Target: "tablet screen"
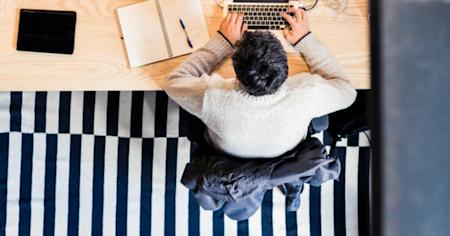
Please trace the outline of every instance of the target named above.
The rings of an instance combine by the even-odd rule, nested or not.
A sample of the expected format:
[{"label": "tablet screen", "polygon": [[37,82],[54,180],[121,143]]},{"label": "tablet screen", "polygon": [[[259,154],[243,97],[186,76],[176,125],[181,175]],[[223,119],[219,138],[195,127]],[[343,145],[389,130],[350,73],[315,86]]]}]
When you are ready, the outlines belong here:
[{"label": "tablet screen", "polygon": [[17,44],[17,50],[22,51],[28,51],[54,53],[73,54],[74,48],[74,43],[76,19],[76,12],[70,11],[57,11],[37,10],[21,9],[20,14],[18,39]]}]

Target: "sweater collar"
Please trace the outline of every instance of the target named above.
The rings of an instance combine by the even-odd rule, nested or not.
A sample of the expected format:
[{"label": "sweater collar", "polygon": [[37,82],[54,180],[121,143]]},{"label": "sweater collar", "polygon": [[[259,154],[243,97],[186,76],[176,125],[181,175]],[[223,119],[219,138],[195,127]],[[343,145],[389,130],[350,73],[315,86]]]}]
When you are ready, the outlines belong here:
[{"label": "sweater collar", "polygon": [[237,90],[236,88],[237,93],[241,96],[246,100],[251,102],[260,103],[272,102],[280,99],[284,97],[287,93],[287,87],[285,82],[275,93],[268,95],[258,96],[250,95],[245,89],[238,81],[237,83]]}]

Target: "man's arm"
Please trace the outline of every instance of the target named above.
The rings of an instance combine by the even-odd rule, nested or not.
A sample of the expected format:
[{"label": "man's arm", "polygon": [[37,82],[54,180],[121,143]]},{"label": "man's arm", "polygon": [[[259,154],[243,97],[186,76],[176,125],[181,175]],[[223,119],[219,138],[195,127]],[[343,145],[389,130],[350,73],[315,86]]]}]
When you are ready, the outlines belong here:
[{"label": "man's arm", "polygon": [[295,19],[285,14],[282,16],[291,24],[291,30],[284,30],[285,38],[290,42],[305,59],[313,75],[312,79],[314,84],[311,93],[314,96],[310,99],[315,102],[314,116],[317,117],[324,115],[346,108],[352,104],[356,98],[356,91],[351,85],[343,69],[334,57],[314,36],[311,32],[309,26],[309,20],[308,16],[304,10],[294,9],[289,10],[295,14]]},{"label": "man's arm", "polygon": [[223,21],[220,29],[217,35],[204,46],[195,52],[184,62],[180,65],[168,76],[168,80],[164,88],[167,94],[182,107],[189,112],[201,118],[203,102],[203,96],[209,85],[210,76],[208,75],[216,65],[233,52],[233,45],[239,40],[246,29],[246,26],[243,27],[243,16],[236,14],[229,14]]}]

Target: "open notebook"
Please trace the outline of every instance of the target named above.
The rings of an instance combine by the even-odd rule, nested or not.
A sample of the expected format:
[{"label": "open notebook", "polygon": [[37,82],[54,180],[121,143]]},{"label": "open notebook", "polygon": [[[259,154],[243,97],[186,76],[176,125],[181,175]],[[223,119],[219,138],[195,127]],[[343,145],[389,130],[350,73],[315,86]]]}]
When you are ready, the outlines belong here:
[{"label": "open notebook", "polygon": [[[130,65],[133,68],[187,54],[204,45],[209,39],[208,32],[200,0],[148,0],[143,2],[123,7],[117,9],[119,19]],[[194,48],[190,48],[187,42],[186,35],[180,23],[180,18],[184,21],[187,32]]]}]

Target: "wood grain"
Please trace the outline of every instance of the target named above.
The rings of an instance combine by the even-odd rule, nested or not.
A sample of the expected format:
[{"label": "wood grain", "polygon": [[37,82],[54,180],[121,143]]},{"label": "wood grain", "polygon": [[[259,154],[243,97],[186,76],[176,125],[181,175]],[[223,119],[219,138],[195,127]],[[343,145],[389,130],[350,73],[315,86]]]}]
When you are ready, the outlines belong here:
[{"label": "wood grain", "polygon": [[[140,0],[0,0],[0,90],[7,91],[44,91],[143,90],[160,90],[168,73],[187,57],[182,57],[167,61],[142,67],[137,69],[130,69],[127,61],[115,11],[119,7],[142,1]],[[349,0],[349,6],[343,13],[335,15],[331,14],[325,1],[320,1],[318,6],[310,12],[311,26],[314,33],[332,52],[344,67],[353,85],[358,88],[370,88],[370,60],[369,41],[368,0]],[[75,53],[69,56],[64,55],[24,52],[15,51],[19,17],[18,13],[20,8],[64,10],[75,10],[78,14],[78,22],[76,32]],[[209,28],[210,35],[214,35],[221,21],[222,9],[217,7],[214,0],[202,0],[206,21]],[[309,70],[304,61],[299,55],[289,54],[290,75]],[[234,72],[229,59],[216,72],[226,77],[234,77]]]}]

